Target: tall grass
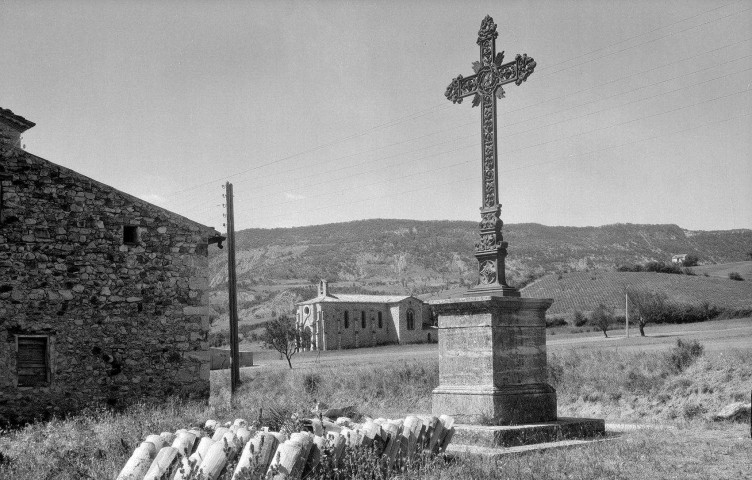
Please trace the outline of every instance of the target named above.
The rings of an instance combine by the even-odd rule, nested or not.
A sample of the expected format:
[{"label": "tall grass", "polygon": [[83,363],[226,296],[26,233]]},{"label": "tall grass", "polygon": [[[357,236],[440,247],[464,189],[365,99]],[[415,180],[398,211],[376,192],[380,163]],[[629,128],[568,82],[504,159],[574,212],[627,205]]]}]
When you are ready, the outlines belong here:
[{"label": "tall grass", "polygon": [[[210,417],[224,422],[238,417],[256,421],[261,413],[263,423],[274,428],[293,412],[306,413],[318,401],[334,406],[355,406],[362,415],[394,417],[430,411],[432,389],[438,384],[438,366],[435,358],[373,365],[344,364],[313,369],[243,370],[241,389],[230,403],[228,372],[212,372],[212,395],[208,404],[173,401],[158,406],[139,404],[119,414],[104,410],[89,410],[69,418],[35,423],[16,430],[0,432],[0,479],[113,479],[139,442],[148,434],[201,425]],[[597,350],[577,350],[549,356],[549,382],[557,388],[560,416],[597,416],[611,419],[696,422],[730,402],[746,400],[752,387],[752,352],[725,352],[719,355],[701,355],[691,345],[660,353],[627,353]],[[450,465],[436,461],[420,471],[407,473],[404,478],[566,478],[565,471],[573,478],[628,478],[618,473],[619,466],[639,458],[638,454],[618,446],[594,446],[588,447],[588,455],[576,453],[574,458],[559,453],[511,458],[499,462],[458,460]],[[653,455],[662,441],[646,434],[630,438],[631,445],[644,455]],[[616,460],[603,463],[602,455]],[[679,369],[674,358],[683,358]]]}]

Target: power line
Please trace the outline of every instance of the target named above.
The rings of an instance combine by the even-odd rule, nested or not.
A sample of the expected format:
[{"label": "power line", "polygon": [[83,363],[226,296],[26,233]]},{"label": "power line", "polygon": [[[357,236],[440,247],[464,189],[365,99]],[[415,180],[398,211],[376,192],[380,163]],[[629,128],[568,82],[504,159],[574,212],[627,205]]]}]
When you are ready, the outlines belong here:
[{"label": "power line", "polygon": [[[738,72],[734,72],[729,74],[714,78],[666,92],[650,97],[639,99],[620,105],[603,109],[593,112],[588,113],[557,122],[527,130],[506,135],[508,137],[534,131],[542,128],[546,128],[559,123],[568,122],[576,119],[585,117],[605,111],[623,107],[627,105],[644,101],[688,88],[689,88],[713,81],[735,74],[741,73],[751,69],[747,69]],[[429,149],[441,144],[451,143],[468,138],[476,137],[474,133],[465,137],[458,138],[430,145],[427,147],[417,149],[407,152],[403,152],[385,157],[364,162],[360,164],[347,166],[348,167],[334,169],[324,172],[318,173],[330,173],[352,168],[365,163],[373,163],[377,161],[401,156],[407,154]],[[438,152],[416,158],[412,160],[420,160],[426,158],[444,155],[469,148],[476,147],[478,144],[474,142],[473,144],[464,146],[446,151]],[[378,170],[371,170],[367,171],[363,171],[343,177],[333,178],[323,182],[319,182],[318,186],[331,181],[342,181],[342,180],[372,173]],[[672,77],[672,78],[617,94],[589,103],[593,103],[620,95],[629,93],[675,79],[680,77]],[[200,213],[210,210],[212,207],[205,207],[198,210],[188,210],[187,213]],[[721,63],[721,65],[748,58],[752,55],[747,56],[734,59]],[[714,67],[710,67],[680,76],[681,77],[699,73]],[[560,113],[564,111],[583,106],[588,104],[588,103],[565,109],[555,113]],[[511,153],[535,146],[543,145],[541,144],[534,145],[505,153]],[[254,195],[249,198],[265,198],[267,195]],[[471,162],[459,162],[461,163],[450,165],[448,168]],[[526,120],[505,125],[505,126],[519,124],[528,120]],[[557,141],[566,140],[564,139],[554,140],[544,143],[551,143]],[[578,135],[593,133],[593,131],[589,131]],[[389,166],[381,165],[379,170]],[[294,203],[294,201],[282,202],[284,203]],[[476,124],[475,120],[469,124]],[[272,184],[268,184],[264,186],[269,186]],[[396,142],[399,143],[406,143],[404,142]],[[423,136],[430,136],[431,134]]]},{"label": "power line", "polygon": [[[717,10],[733,5],[733,3],[714,8],[669,24],[654,29],[613,43],[604,47],[599,48],[586,53],[583,55],[589,55],[612,47],[650,34],[670,27]],[[542,68],[541,70],[546,70],[563,64],[582,57],[579,56],[577,57],[572,57],[568,59]]]},{"label": "power line", "polygon": [[[653,96],[634,100],[623,104],[610,107],[599,110],[578,116],[551,123],[538,127],[520,132],[516,132],[512,135],[527,133],[544,128],[582,118],[607,111],[660,97],[683,90],[719,80],[726,77],[752,70],[752,67],[727,74],[700,82],[674,89],[667,92],[662,92]],[[550,115],[561,113],[586,105],[595,103],[622,95],[626,94],[681,78],[700,73],[717,67],[713,66],[705,69],[687,74],[684,74],[665,80],[607,97],[601,99],[551,113],[547,115],[539,116],[505,125],[508,126],[520,124],[535,119]],[[747,58],[752,57],[752,54],[743,57],[723,63],[729,63]]]},{"label": "power line", "polygon": [[446,108],[446,104],[442,103],[421,111],[401,117],[399,119],[374,126],[367,130],[323,144],[310,148],[310,149],[295,153],[282,158],[259,165],[212,180],[191,186],[184,189],[166,194],[166,197],[174,196],[194,189],[212,184],[220,181],[238,176],[260,168],[273,165],[305,154],[314,152],[339,143],[363,136],[373,131],[390,126],[396,125],[405,121],[420,117],[438,108]]},{"label": "power line", "polygon": [[[574,117],[554,122],[527,130],[506,135],[507,138],[513,136],[527,133],[574,120],[583,118],[625,106],[646,101],[707,83],[719,80],[726,77],[752,70],[752,67],[739,71],[704,80],[700,82],[675,89],[667,92],[663,92],[649,97],[638,99],[622,104],[587,113]],[[380,165],[378,169],[367,170],[344,176],[331,178],[315,184],[319,186],[332,182],[340,182],[346,179],[367,175],[383,170],[383,168],[391,166],[396,166],[396,164]],[[454,152],[467,148],[473,147],[477,147],[479,143],[475,142],[473,144],[447,151],[440,152],[414,158],[413,161]],[[478,134],[472,134],[467,136],[438,143],[425,148],[417,149],[406,153],[413,153],[431,148],[435,146],[475,137]],[[673,78],[634,89],[625,93],[629,93],[687,76],[686,74]],[[365,163],[374,163],[377,161],[400,156],[404,154],[400,153],[391,156],[383,157]],[[323,173],[335,173],[346,169],[353,168],[353,166],[349,166],[341,168],[332,169]],[[244,199],[264,198],[267,195],[253,195]],[[715,67],[710,67],[706,69],[693,72],[693,74],[702,73],[703,71]],[[582,105],[552,113],[554,114],[582,106]],[[516,122],[504,126],[519,124],[524,122]],[[465,164],[470,162],[461,162],[452,166]],[[520,150],[514,150],[506,153],[513,153]],[[602,100],[605,100],[613,97],[608,97]],[[751,54],[746,57],[752,57]],[[585,133],[592,133],[592,131]]]},{"label": "power line", "polygon": [[[508,153],[516,153],[527,149],[552,143],[558,142],[604,130],[636,122],[642,120],[689,108],[713,101],[744,93],[749,93],[751,90],[742,90],[734,93],[697,102],[693,104],[646,116],[616,124],[603,127],[558,139],[553,140],[509,151]],[[396,180],[429,173],[436,170],[429,170],[422,172],[388,179],[364,185],[360,185],[348,188],[339,189],[335,192],[309,196],[305,199],[318,198],[334,194],[339,194],[343,191],[355,189],[361,189]],[[474,159],[451,165],[445,168],[449,168],[463,164],[475,163],[478,159]],[[297,201],[289,201],[287,202],[275,202],[274,205],[278,206],[293,203],[297,203]],[[255,205],[262,208],[265,205]]]},{"label": "power line", "polygon": [[[612,125],[610,125],[561,138],[548,141],[508,151],[503,153],[509,154],[516,153],[531,148],[574,138],[579,136],[586,135],[618,126],[622,126],[627,124],[680,110],[718,99],[724,98],[733,95],[745,92],[741,91],[736,93],[699,102],[667,111],[665,111]],[[546,128],[552,125],[579,118],[585,117],[605,111],[648,100],[661,96],[697,86],[736,74],[751,70],[751,67],[744,70],[724,75],[694,84],[679,88],[650,97],[636,100],[619,106],[611,107],[572,118],[533,129],[508,135],[511,136],[536,130],[540,128]],[[333,181],[341,182],[346,179],[369,174],[382,170],[385,167],[382,165],[379,169],[375,170],[362,171],[348,176],[339,177],[316,183],[317,187]],[[473,142],[472,144],[463,146],[446,151],[434,153],[412,159],[417,160],[444,155],[469,148],[473,148],[477,147],[477,142]],[[432,171],[442,170],[475,162],[475,159],[456,163],[436,169],[420,172],[400,177],[399,179],[428,174]],[[372,186],[391,181],[394,179],[389,179],[369,184],[346,188],[343,190],[349,190],[357,188],[363,188]],[[283,205],[297,202],[297,199],[284,202],[275,202],[274,205]],[[245,198],[247,199],[265,198],[269,195],[258,195]],[[443,144],[465,139],[460,138],[441,143]],[[332,194],[324,194],[307,198],[314,198]],[[333,172],[344,170],[344,168],[331,170]],[[475,137],[474,133],[466,138]],[[693,73],[700,73],[704,70],[700,70]],[[415,151],[424,150],[425,149],[419,149]],[[391,157],[400,156],[398,154]],[[338,192],[344,191],[339,189]],[[207,208],[200,211],[208,210]],[[263,204],[257,206],[265,206]]]},{"label": "power line", "polygon": [[[634,92],[674,80],[701,73],[707,70],[714,69],[721,65],[738,61],[752,56],[752,54],[746,56],[730,60],[696,71],[679,75],[657,82],[635,88],[625,92],[621,92],[602,98],[546,114],[502,125],[503,127],[515,125],[535,119],[557,114]],[[555,122],[523,131],[506,134],[505,138],[530,132],[600,113],[666,95],[678,91],[718,80],[734,74],[741,73],[751,69],[747,69],[739,72],[735,72],[710,79],[649,97],[639,99],[619,105],[614,106]],[[442,145],[475,137],[476,133],[466,136],[450,139],[443,142],[434,143],[428,146],[404,152],[368,160],[343,167],[320,171],[308,176],[307,180],[317,176],[324,175],[380,161],[426,150]],[[329,179],[325,182],[336,181],[375,172],[370,170],[353,175]],[[453,131],[458,128],[470,125],[477,125],[477,120],[449,129]],[[369,153],[380,149],[376,148],[369,151],[344,156],[337,159],[355,156],[365,153]],[[247,198],[261,198],[266,195],[255,195]],[[423,156],[412,160],[419,160],[427,157]],[[438,152],[438,156],[448,152]],[[269,175],[261,178],[268,178],[275,175]],[[382,168],[390,165],[381,165]],[[429,134],[422,137],[434,135]]]},{"label": "power line", "polygon": [[[626,146],[642,142],[686,132],[750,116],[751,114],[744,114],[713,122],[709,122],[699,125],[679,130],[666,134],[657,135],[620,144],[556,159],[550,161],[531,164],[505,170],[505,172],[512,171],[521,170],[547,164],[568,160],[574,157],[579,157]],[[400,195],[451,185],[473,181],[478,181],[478,177],[474,176],[454,180],[439,184],[434,184],[410,190],[389,194],[367,197],[338,204],[328,204],[324,206],[316,208],[309,208],[292,212],[287,212],[283,214],[271,215],[263,215],[255,219],[266,219],[283,217],[301,213],[333,208],[334,207],[350,205],[354,203],[360,203],[377,199],[393,197]],[[744,93],[745,91],[736,93]]]},{"label": "power line", "polygon": [[[315,152],[333,145],[364,136],[379,129],[394,125],[423,116],[439,108],[448,108],[446,104],[442,103],[417,112],[412,113],[394,120],[380,124],[363,131],[283,157],[282,158],[227,175],[219,178],[201,183],[164,195],[170,197],[183,193],[227,179],[232,178],[264,167],[269,166],[309,153]],[[556,71],[549,74],[543,74],[544,78],[553,74],[612,55],[683,32],[751,10],[750,8],[715,19],[651,40],[599,57],[594,58]],[[584,54],[587,55],[653,32],[719,9],[732,4],[727,4],[687,18],[669,25],[655,29],[651,31],[613,44]],[[556,65],[570,61],[566,60]]]},{"label": "power line", "polygon": [[566,67],[550,73],[545,73],[541,76],[545,78],[570,69],[582,65],[604,58],[624,52],[628,50],[664,39],[677,34],[681,33],[721,20],[752,10],[752,8],[749,8],[721,17],[675,32],[629,47],[619,50],[597,57],[589,59],[583,62]]}]

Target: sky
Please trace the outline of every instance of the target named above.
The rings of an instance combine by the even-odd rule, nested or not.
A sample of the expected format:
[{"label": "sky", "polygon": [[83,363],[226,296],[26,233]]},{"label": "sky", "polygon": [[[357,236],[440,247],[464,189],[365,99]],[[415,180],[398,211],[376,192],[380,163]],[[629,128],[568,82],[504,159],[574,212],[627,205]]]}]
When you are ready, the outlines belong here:
[{"label": "sky", "polygon": [[236,229],[302,226],[374,218],[478,221],[481,202],[480,111],[469,100],[454,105],[443,96],[447,86],[457,74],[470,75],[479,54],[476,39],[481,20],[489,13],[498,25],[497,51],[505,51],[506,62],[525,52],[538,63],[535,71],[522,86],[506,85],[506,97],[498,102],[500,198],[503,222],[579,226],[621,223],[676,224],[689,230],[722,230],[752,227],[752,0],[616,1],[612,0],[480,1],[345,1],[297,2],[273,1],[2,1],[0,7],[0,105],[38,124],[22,137],[27,151],[224,232],[224,183],[233,183]]}]

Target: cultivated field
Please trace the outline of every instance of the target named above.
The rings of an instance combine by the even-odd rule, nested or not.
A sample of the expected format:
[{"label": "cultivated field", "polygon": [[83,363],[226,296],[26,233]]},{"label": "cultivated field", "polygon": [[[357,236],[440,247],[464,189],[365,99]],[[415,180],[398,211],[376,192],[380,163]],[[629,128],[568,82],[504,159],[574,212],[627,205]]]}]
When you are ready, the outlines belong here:
[{"label": "cultivated field", "polygon": [[592,271],[548,275],[525,287],[522,291],[524,297],[539,298],[554,298],[554,303],[546,314],[551,315],[566,315],[578,310],[584,312],[591,311],[600,303],[623,314],[625,306],[625,293],[627,289],[645,290],[665,293],[670,301],[680,304],[699,306],[706,302],[715,306],[729,309],[748,308],[752,307],[752,281],[736,281],[725,278],[644,272],[626,272]]}]

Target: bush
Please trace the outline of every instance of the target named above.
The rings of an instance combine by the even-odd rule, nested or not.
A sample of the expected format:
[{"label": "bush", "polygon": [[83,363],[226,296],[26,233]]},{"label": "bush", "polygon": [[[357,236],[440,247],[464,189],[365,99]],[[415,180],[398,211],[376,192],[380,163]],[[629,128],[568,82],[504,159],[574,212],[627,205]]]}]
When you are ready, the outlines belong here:
[{"label": "bush", "polygon": [[687,255],[682,263],[683,267],[688,267],[697,266],[699,261],[699,259],[697,256],[689,254],[690,255]]},{"label": "bush", "polygon": [[731,272],[728,274],[728,278],[732,280],[740,281],[744,281],[744,278],[737,272]]},{"label": "bush", "polygon": [[224,330],[217,332],[213,332],[209,334],[208,342],[210,347],[220,347],[224,346],[229,345],[229,331]]},{"label": "bush", "polygon": [[636,319],[641,335],[644,336],[644,326],[648,323],[673,323],[677,324],[699,322],[705,321],[719,316],[723,311],[717,307],[706,302],[698,306],[694,305],[680,304],[669,302],[665,293],[630,289],[628,293],[630,306],[630,315]]},{"label": "bush", "polygon": [[567,323],[565,319],[560,317],[552,317],[548,318],[547,316],[546,321],[546,328],[556,327],[560,326],[564,326],[568,324]]},{"label": "bush", "polygon": [[668,354],[668,358],[667,359],[670,367],[675,373],[680,373],[690,366],[698,358],[704,354],[704,346],[695,340],[685,342],[678,338],[677,344]]},{"label": "bush", "polygon": [[[676,264],[656,261],[650,261],[643,265],[637,264],[631,266],[629,265],[621,265],[616,268],[617,271],[622,272],[649,272],[675,274],[686,274],[691,275],[695,274],[688,269]],[[695,266],[696,262],[692,264],[684,263],[684,267]]]},{"label": "bush", "polygon": [[579,310],[575,310],[574,315],[574,325],[577,327],[581,327],[585,325],[588,321],[587,317],[580,311]]}]

